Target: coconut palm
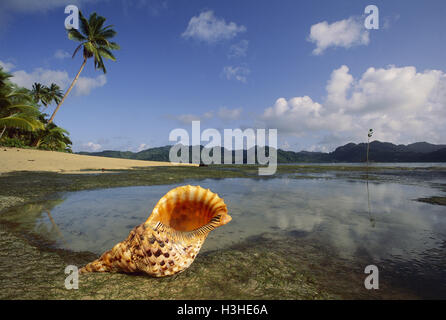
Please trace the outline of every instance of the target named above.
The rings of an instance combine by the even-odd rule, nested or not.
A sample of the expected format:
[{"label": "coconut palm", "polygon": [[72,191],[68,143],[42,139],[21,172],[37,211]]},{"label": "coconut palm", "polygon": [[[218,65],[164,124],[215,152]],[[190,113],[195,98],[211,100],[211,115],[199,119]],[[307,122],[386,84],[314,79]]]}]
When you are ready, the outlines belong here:
[{"label": "coconut palm", "polygon": [[19,89],[7,80],[12,76],[5,72],[0,67],[0,129],[1,127],[0,136],[1,139],[7,128],[15,128],[27,131],[35,131],[44,127],[42,122],[37,119],[39,112],[37,107],[32,104],[32,98],[27,89]]},{"label": "coconut palm", "polygon": [[57,84],[53,83],[48,87],[42,84],[38,83],[34,83],[32,88],[31,93],[33,96],[36,103],[41,103],[46,107],[54,101],[54,102],[58,104],[63,96],[62,92]]},{"label": "coconut palm", "polygon": [[73,58],[80,49],[83,49],[83,62],[78,72],[73,81],[58,104],[51,117],[48,122],[50,125],[53,121],[55,116],[63,102],[74,86],[78,79],[89,58],[94,58],[94,63],[95,69],[100,69],[106,74],[106,70],[103,59],[104,58],[114,61],[116,61],[116,59],[110,50],[116,50],[120,48],[117,43],[108,41],[116,35],[116,31],[112,29],[113,25],[104,26],[105,18],[94,13],[91,14],[88,20],[79,11],[80,25],[81,32],[75,29],[68,30],[68,39],[80,42],[80,43],[73,53]]},{"label": "coconut palm", "polygon": [[48,104],[49,103],[48,98],[48,89],[45,85],[38,83],[34,83],[32,87],[31,93],[36,103],[41,103],[46,107]]},{"label": "coconut palm", "polygon": [[54,101],[57,104],[59,104],[63,96],[62,90],[60,88],[57,84],[53,83],[48,87],[47,88],[47,93],[49,101],[52,102]]}]

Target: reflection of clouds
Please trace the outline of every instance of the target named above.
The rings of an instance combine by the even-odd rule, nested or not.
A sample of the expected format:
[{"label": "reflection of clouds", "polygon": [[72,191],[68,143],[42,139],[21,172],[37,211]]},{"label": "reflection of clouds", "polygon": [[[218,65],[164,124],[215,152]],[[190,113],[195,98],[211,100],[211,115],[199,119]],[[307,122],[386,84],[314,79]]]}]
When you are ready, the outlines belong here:
[{"label": "reflection of clouds", "polygon": [[[241,218],[238,222],[246,233],[253,232],[269,231],[267,226],[286,231],[295,230],[299,231],[314,232],[311,236],[321,239],[337,247],[340,253],[349,256],[361,249],[376,258],[383,258],[392,255],[412,255],[421,253],[428,246],[435,246],[434,240],[430,239],[435,223],[438,219],[436,212],[439,208],[410,201],[421,193],[427,196],[433,193],[432,189],[413,186],[380,183],[380,184],[369,183],[373,219],[378,221],[373,228],[367,208],[367,194],[364,182],[348,182],[340,180],[293,180],[286,182],[278,180],[254,181],[249,193],[238,199],[237,208]],[[445,225],[445,216],[441,221]],[[267,191],[262,194],[259,190]]]},{"label": "reflection of clouds", "polygon": [[313,215],[294,216],[294,225],[295,229],[308,232],[312,231],[323,222],[323,218],[320,214],[316,213]]},{"label": "reflection of clouds", "polygon": [[[427,249],[436,247],[435,241],[440,241],[438,234],[446,229],[446,216],[442,207],[411,201],[415,198],[434,195],[435,191],[429,188],[388,183],[369,183],[372,216],[376,221],[376,227],[371,226],[367,203],[367,194],[365,182],[361,181],[349,182],[343,180],[285,179],[224,179],[222,180],[204,180],[196,183],[217,193],[224,198],[233,221],[227,225],[210,233],[202,251],[221,248],[251,236],[266,232],[304,231],[310,237],[335,246],[342,255],[349,256],[359,251],[364,252],[374,258],[386,258],[392,255],[415,258]],[[87,250],[100,254],[127,236],[130,229],[146,220],[159,198],[174,186],[160,186],[118,188],[77,192],[68,194],[66,200],[51,209],[52,215],[68,244],[68,248],[74,250]],[[24,213],[13,217],[15,222],[28,223],[35,228],[35,232],[48,235],[54,238],[55,233],[47,216],[40,213],[46,208],[28,206]]]}]

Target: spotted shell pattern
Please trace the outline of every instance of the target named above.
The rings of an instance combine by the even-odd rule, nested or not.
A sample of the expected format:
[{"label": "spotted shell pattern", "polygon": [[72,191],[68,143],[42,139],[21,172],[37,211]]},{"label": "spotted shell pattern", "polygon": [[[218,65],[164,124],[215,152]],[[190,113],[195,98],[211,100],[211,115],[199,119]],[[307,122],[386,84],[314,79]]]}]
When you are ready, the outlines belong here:
[{"label": "spotted shell pattern", "polygon": [[88,264],[80,270],[80,273],[95,272],[109,272],[142,273],[157,277],[169,276],[183,271],[191,265],[210,231],[229,222],[231,218],[227,213],[227,208],[223,200],[216,194],[199,186],[192,186],[188,185],[173,189],[160,199],[146,222],[134,228],[130,233],[126,240],[117,244],[110,250],[106,252],[98,259]]}]

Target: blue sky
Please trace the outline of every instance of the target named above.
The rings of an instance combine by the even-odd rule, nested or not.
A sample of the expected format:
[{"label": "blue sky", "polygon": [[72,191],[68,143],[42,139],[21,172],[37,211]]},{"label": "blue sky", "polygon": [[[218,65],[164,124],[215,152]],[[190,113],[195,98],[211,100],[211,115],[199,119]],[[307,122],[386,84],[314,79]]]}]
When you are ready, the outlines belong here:
[{"label": "blue sky", "polygon": [[[315,150],[330,151],[341,143],[366,141],[368,128],[375,128],[375,139],[403,143],[422,141],[445,143],[446,64],[445,53],[446,2],[442,1],[268,1],[264,0],[224,1],[206,1],[140,0],[136,1],[88,0],[69,1],[51,0],[3,0],[0,5],[0,64],[14,74],[13,81],[28,87],[35,81],[46,83],[56,82],[66,89],[82,63],[81,56],[70,58],[77,44],[66,37],[64,6],[75,3],[86,15],[95,12],[106,17],[108,23],[113,24],[118,33],[115,39],[122,47],[116,52],[117,62],[106,61],[107,75],[93,69],[93,62],[89,61],[81,76],[81,80],[62,106],[55,119],[56,123],[69,131],[75,151],[96,151],[108,149],[137,151],[141,149],[169,144],[169,132],[176,127],[190,130],[190,120],[201,120],[202,128],[277,128],[279,137],[279,147],[292,150]],[[374,3],[379,9],[380,29],[367,31],[364,26],[364,7]]]}]

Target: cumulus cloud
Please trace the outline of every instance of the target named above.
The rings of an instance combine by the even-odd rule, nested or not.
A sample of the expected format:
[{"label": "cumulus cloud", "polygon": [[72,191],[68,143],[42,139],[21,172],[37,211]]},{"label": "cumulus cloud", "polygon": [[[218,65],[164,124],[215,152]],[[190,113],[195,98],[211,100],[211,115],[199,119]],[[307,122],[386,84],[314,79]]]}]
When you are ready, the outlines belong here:
[{"label": "cumulus cloud", "polygon": [[247,76],[250,74],[250,70],[246,67],[240,66],[225,66],[223,69],[223,74],[226,79],[231,80],[233,79],[241,82],[246,83],[247,81]]},{"label": "cumulus cloud", "polygon": [[226,40],[234,38],[239,33],[246,31],[246,27],[242,25],[238,25],[234,22],[227,23],[223,18],[219,18],[215,17],[213,11],[210,10],[202,12],[197,16],[193,16],[190,20],[186,30],[183,32],[182,37],[187,38],[192,38],[209,43],[213,43],[222,40]]},{"label": "cumulus cloud", "polygon": [[54,82],[62,88],[66,88],[70,81],[67,71],[45,69],[43,68],[37,68],[29,73],[23,70],[20,70],[12,72],[13,77],[10,80],[18,85],[26,88],[31,89],[33,84],[37,82],[41,83],[45,85],[49,85]]},{"label": "cumulus cloud", "polygon": [[54,57],[57,59],[63,59],[71,57],[72,55],[67,52],[63,50],[60,49],[58,50],[54,53]]},{"label": "cumulus cloud", "polygon": [[320,55],[329,47],[341,47],[348,48],[360,45],[369,45],[369,33],[365,28],[361,20],[350,16],[350,18],[334,22],[330,24],[328,22],[324,21],[311,26],[310,34],[308,40],[316,44],[316,48],[313,50],[313,54]]},{"label": "cumulus cloud", "polygon": [[[56,83],[63,90],[67,89],[72,80],[66,71],[60,70],[55,70],[41,68],[37,68],[30,72],[23,70],[13,71],[11,81],[20,86],[30,89],[32,89],[32,85],[36,82],[49,86],[52,83]],[[101,74],[95,78],[85,77],[79,77],[74,88],[74,92],[76,96],[88,95],[91,91],[93,89],[104,86],[107,80],[105,75]]]},{"label": "cumulus cloud", "polygon": [[229,49],[228,58],[235,58],[242,57],[246,56],[249,44],[249,41],[247,40],[241,40],[241,41],[235,44],[231,45],[231,46]]},{"label": "cumulus cloud", "polygon": [[8,72],[14,68],[16,66],[13,64],[8,62],[4,62],[0,60],[0,67],[2,67],[4,71]]},{"label": "cumulus cloud", "polygon": [[106,84],[107,80],[105,75],[101,74],[95,78],[83,77],[79,77],[79,78],[74,88],[75,90],[75,94],[80,96],[81,95],[87,95],[90,93],[92,89],[104,86]]},{"label": "cumulus cloud", "polygon": [[274,105],[264,110],[261,119],[268,128],[277,128],[280,133],[297,136],[322,137],[319,144],[321,150],[323,145],[331,147],[338,145],[340,141],[363,141],[366,132],[370,127],[375,130],[374,138],[385,141],[391,141],[397,143],[407,143],[424,140],[436,143],[443,143],[446,132],[446,74],[439,70],[427,70],[419,73],[414,66],[401,67],[391,66],[384,68],[370,68],[365,71],[360,78],[356,79],[351,75],[347,66],[343,66],[333,71],[326,87],[327,93],[324,101],[320,103],[307,96],[288,99],[278,98]]},{"label": "cumulus cloud", "polygon": [[[321,115],[322,105],[313,101],[308,95],[303,97],[295,97],[288,100],[281,98],[277,99],[274,105],[266,109],[265,110],[262,117],[267,123],[269,128],[277,128],[280,133],[291,134],[298,136],[302,135],[310,129],[319,128]],[[306,122],[302,120],[306,118]]]}]

